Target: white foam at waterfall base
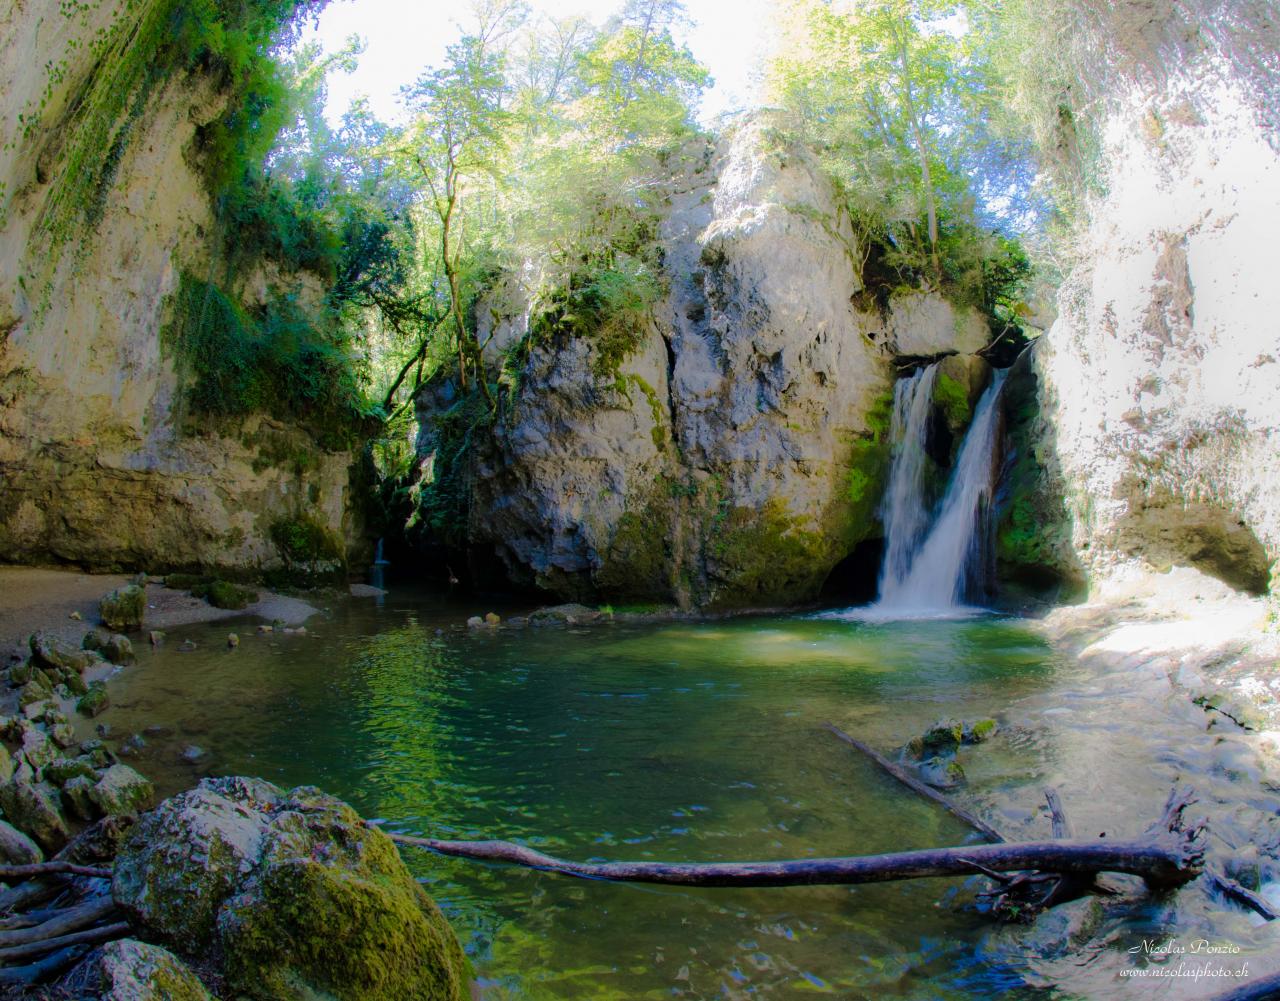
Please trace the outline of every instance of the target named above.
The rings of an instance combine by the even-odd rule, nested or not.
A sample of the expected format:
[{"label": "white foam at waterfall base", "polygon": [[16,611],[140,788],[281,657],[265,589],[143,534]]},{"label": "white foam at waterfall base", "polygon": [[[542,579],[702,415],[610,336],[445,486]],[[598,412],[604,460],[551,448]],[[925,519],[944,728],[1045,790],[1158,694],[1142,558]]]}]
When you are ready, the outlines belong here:
[{"label": "white foam at waterfall base", "polygon": [[910,619],[952,619],[984,614],[987,610],[964,603],[966,584],[972,568],[985,562],[986,526],[995,486],[996,435],[999,427],[999,396],[1006,372],[997,371],[980,401],[962,446],[943,500],[931,517],[925,494],[925,451],[935,366],[931,366],[895,386],[895,404],[892,428],[893,455],[889,484],[882,509],[886,533],[885,556],[880,578],[880,596],[872,605],[825,613],[824,617],[871,622]]}]

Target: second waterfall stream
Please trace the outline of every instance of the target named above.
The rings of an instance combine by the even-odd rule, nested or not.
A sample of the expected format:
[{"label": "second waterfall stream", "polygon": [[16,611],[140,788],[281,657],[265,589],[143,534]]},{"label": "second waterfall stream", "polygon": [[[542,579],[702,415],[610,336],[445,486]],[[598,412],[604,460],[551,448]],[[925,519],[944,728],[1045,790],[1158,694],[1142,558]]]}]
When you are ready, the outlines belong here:
[{"label": "second waterfall stream", "polygon": [[929,487],[933,462],[929,457],[928,444],[938,367],[935,363],[896,383],[891,427],[892,457],[889,479],[881,510],[885,533],[885,548],[877,601],[870,607],[840,614],[881,619],[952,617],[974,611],[968,596],[982,594],[989,562],[991,507],[998,478],[996,469],[1000,395],[1006,372],[997,370],[979,402],[955,462],[942,500],[934,505]]}]

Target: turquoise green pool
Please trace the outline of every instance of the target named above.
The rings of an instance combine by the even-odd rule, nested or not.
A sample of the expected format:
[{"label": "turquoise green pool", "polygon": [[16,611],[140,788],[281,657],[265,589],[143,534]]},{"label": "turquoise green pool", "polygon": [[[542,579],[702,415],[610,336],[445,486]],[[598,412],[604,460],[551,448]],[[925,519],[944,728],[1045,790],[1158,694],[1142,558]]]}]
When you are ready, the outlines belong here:
[{"label": "turquoise green pool", "polygon": [[[1078,824],[1144,828],[1169,790],[1153,745],[1125,730],[1124,720],[1140,709],[1194,735],[1204,730],[1202,711],[1091,678],[1054,656],[1027,625],[1008,619],[869,624],[798,617],[687,624],[468,632],[455,627],[471,611],[408,592],[385,600],[341,600],[308,624],[307,636],[256,635],[249,624],[190,627],[110,682],[115,706],[102,718],[116,738],[150,728],[139,766],[171,793],[201,774],[253,773],[285,785],[317,784],[398,830],[439,837],[515,839],[572,859],[740,860],[865,853],[962,843],[971,835],[959,823],[893,784],[821,729],[828,720],[890,752],[940,716],[1000,719],[1002,731],[989,743],[961,750],[969,785],[959,794],[1015,835],[1047,836],[1039,789],[1050,780],[1061,787]],[[882,998],[1062,997],[990,944],[990,920],[960,906],[974,889],[958,880],[927,880],[867,887],[696,891],[591,882],[417,854],[408,861],[446,911],[473,959],[487,999]],[[1128,797],[1102,803],[1096,789],[1128,777]],[[1125,932],[1138,936],[1153,912],[1133,918]],[[179,757],[192,744],[204,753],[193,766]],[[224,648],[229,627],[242,635],[239,649]],[[176,650],[183,637],[200,644],[193,653]]]}]

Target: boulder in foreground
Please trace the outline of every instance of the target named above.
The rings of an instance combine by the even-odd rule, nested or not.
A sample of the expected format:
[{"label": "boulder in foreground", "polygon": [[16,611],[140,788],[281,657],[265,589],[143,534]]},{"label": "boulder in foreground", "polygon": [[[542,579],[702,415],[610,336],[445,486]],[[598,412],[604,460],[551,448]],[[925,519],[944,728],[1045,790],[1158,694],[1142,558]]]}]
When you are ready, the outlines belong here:
[{"label": "boulder in foreground", "polygon": [[118,903],[147,934],[192,954],[222,953],[228,985],[241,996],[268,1001],[326,997],[357,1001],[391,998],[427,1001],[464,1001],[468,996],[469,965],[444,917],[408,871],[389,838],[367,827],[351,807],[311,787],[286,791],[256,778],[205,779],[195,789],[166,801],[139,823],[117,858],[112,890]]}]

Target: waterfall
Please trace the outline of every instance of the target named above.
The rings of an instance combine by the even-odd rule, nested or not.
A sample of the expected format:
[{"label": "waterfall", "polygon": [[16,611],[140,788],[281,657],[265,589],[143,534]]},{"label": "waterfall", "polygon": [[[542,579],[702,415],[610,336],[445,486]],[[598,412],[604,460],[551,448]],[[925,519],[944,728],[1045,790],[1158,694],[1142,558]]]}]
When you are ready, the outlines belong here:
[{"label": "waterfall", "polygon": [[885,550],[879,585],[880,597],[899,592],[910,571],[915,553],[928,527],[930,515],[927,476],[929,464],[926,447],[934,386],[938,367],[936,363],[896,383],[890,435],[892,454],[889,482],[880,509],[885,532]]},{"label": "waterfall", "polygon": [[952,613],[963,609],[967,589],[986,582],[974,579],[986,570],[983,546],[990,540],[987,526],[995,484],[996,436],[999,425],[999,395],[1006,373],[998,370],[980,401],[960,451],[956,466],[935,520],[911,560],[906,576],[886,581],[876,607],[883,612],[902,613],[902,617]]},{"label": "waterfall", "polygon": [[937,365],[933,365],[896,384],[891,428],[892,460],[889,481],[881,511],[886,534],[878,600],[870,607],[833,614],[838,617],[875,620],[948,617],[974,612],[965,597],[982,597],[988,583],[984,578],[989,562],[991,505],[996,484],[996,448],[1000,416],[999,399],[1006,372],[997,371],[977,407],[942,500],[934,510],[929,502],[927,443]]}]

